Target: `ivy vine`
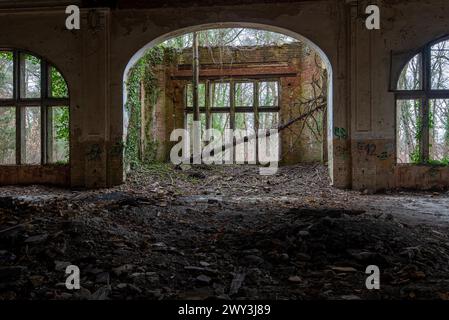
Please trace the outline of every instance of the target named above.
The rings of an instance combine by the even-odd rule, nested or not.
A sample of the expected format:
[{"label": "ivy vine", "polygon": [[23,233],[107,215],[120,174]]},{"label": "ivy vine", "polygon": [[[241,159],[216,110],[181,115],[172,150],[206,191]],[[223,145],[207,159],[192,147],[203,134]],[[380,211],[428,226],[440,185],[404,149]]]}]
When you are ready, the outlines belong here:
[{"label": "ivy vine", "polygon": [[128,132],[125,144],[125,160],[127,165],[132,169],[136,168],[144,162],[148,162],[155,159],[157,147],[157,143],[152,141],[149,131],[151,125],[152,119],[147,119],[144,125],[145,133],[149,139],[146,139],[147,143],[142,154],[140,146],[141,142],[141,128],[142,124],[141,113],[142,102],[141,101],[141,83],[145,91],[145,97],[144,106],[153,105],[157,102],[160,92],[158,85],[158,80],[155,74],[155,67],[162,64],[167,65],[176,60],[178,50],[160,45],[148,50],[144,55],[129,71],[126,84],[127,92],[127,101],[125,107],[129,115]]}]

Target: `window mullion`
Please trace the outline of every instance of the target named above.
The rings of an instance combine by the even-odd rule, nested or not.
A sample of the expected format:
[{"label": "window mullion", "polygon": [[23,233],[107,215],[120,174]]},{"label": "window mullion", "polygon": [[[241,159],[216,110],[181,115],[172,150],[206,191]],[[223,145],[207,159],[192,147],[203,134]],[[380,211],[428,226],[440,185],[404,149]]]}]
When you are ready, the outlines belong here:
[{"label": "window mullion", "polygon": [[420,143],[421,147],[421,158],[424,163],[427,163],[429,159],[429,114],[430,102],[429,98],[431,93],[431,55],[431,46],[427,45],[425,48],[423,54],[423,64],[424,68],[423,73],[423,86],[425,93],[425,97],[422,101],[421,126],[421,139]]},{"label": "window mullion", "polygon": [[206,130],[210,129],[211,127],[211,122],[210,97],[210,81],[208,80],[206,80],[204,85],[205,87],[205,100],[206,118]]},{"label": "window mullion", "polygon": [[230,83],[230,123],[231,129],[235,129],[235,82],[231,80]]},{"label": "window mullion", "polygon": [[48,138],[47,129],[47,105],[44,104],[44,100],[45,100],[49,97],[48,90],[48,65],[42,58],[41,63],[41,81],[40,85],[41,85],[40,91],[41,95],[40,107],[41,113],[41,164],[43,165],[48,162],[47,153],[48,141],[47,136]]},{"label": "window mullion", "polygon": [[257,80],[253,82],[253,99],[254,117],[255,121],[254,125],[255,127],[256,141],[256,162],[258,163],[259,148],[258,141],[259,118],[259,80],[258,82]]},{"label": "window mullion", "polygon": [[421,147],[421,158],[423,163],[427,163],[429,159],[429,112],[430,102],[427,98],[422,100],[422,110],[421,117],[422,115],[421,132],[421,136],[420,134],[421,139],[420,143]]}]

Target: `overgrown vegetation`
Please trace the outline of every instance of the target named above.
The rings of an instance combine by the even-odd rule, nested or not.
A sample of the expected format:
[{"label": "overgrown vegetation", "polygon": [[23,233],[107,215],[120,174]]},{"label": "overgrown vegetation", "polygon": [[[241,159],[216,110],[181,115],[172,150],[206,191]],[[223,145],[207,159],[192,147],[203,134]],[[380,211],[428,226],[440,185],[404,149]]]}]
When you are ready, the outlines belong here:
[{"label": "overgrown vegetation", "polygon": [[[62,149],[58,152],[64,156],[58,158],[58,163],[63,164],[68,162],[69,158],[69,146],[70,128],[69,124],[70,116],[69,107],[53,108],[53,122],[55,133],[55,140],[56,148]],[[50,68],[51,88],[51,96],[57,98],[65,98],[69,96],[67,84],[62,76],[56,68],[52,67]]]},{"label": "overgrown vegetation", "polygon": [[[438,98],[415,96],[408,99],[397,99],[398,118],[397,129],[397,160],[401,163],[438,165],[446,167],[449,163],[449,99],[444,97]],[[426,76],[432,90],[447,90],[449,86],[449,61],[448,57],[449,41],[443,41],[432,46],[430,52],[430,73],[423,75],[423,58],[421,53],[414,56],[404,68],[399,78],[397,89],[410,92],[422,90],[424,85],[424,76]]]},{"label": "overgrown vegetation", "polygon": [[[52,158],[50,161],[54,163],[67,163],[69,159],[69,107],[63,105],[47,107],[52,117],[47,126],[52,132],[51,138]],[[22,108],[22,117],[25,123],[22,134],[26,136],[25,149],[22,161],[29,163],[40,163],[41,144],[40,137],[42,129],[41,118],[41,110],[39,106]],[[16,164],[16,159],[15,153],[16,149],[16,110],[17,106],[13,104],[0,108],[0,164]],[[25,71],[20,83],[21,87],[21,98],[40,98],[42,93],[41,82],[41,61],[38,57],[28,54],[22,54],[20,61],[21,67]],[[14,87],[14,60],[12,51],[4,51],[0,53],[0,99],[13,99]],[[68,90],[67,85],[64,79],[57,69],[49,66],[50,88],[50,98],[68,98]]]},{"label": "overgrown vegetation", "polygon": [[[148,50],[142,58],[130,69],[126,83],[127,95],[126,109],[129,115],[128,132],[125,144],[125,159],[126,165],[132,169],[142,164],[154,161],[157,147],[157,142],[152,142],[150,138],[143,151],[141,149],[141,127],[142,125],[141,112],[142,103],[141,98],[142,94],[141,89],[145,90],[145,105],[154,105],[157,101],[160,91],[154,71],[155,66],[165,63],[169,63],[175,59],[177,50],[163,45],[159,45]],[[145,120],[151,124],[152,119],[150,118]],[[150,127],[145,124],[145,131]],[[149,135],[147,131],[145,135]]]},{"label": "overgrown vegetation", "polygon": [[[189,50],[192,46],[193,34],[189,33],[168,40],[160,45],[148,50],[145,54],[129,71],[127,82],[127,101],[125,106],[128,116],[128,127],[125,145],[125,157],[126,167],[132,170],[139,167],[143,164],[154,163],[159,150],[158,142],[153,137],[153,123],[151,107],[156,104],[160,93],[158,79],[155,74],[156,66],[178,61],[178,54]],[[222,28],[220,29],[210,29],[198,32],[199,46],[208,48],[214,65],[222,65],[227,62],[227,57],[236,51],[245,56],[256,47],[275,46],[297,42],[297,40],[284,35],[267,31],[244,28]],[[323,118],[325,113],[327,93],[327,73],[317,53],[315,56],[316,72],[310,82],[296,93],[299,99],[291,104],[299,114],[296,120],[283,125],[284,130],[300,119],[299,130],[290,130],[296,138],[290,149],[300,143],[303,133],[322,144],[323,139]],[[232,116],[230,112],[213,113],[210,118],[210,127],[221,132],[232,122],[237,129],[248,129],[255,128],[257,122],[261,128],[269,129],[281,126],[278,112],[267,112],[260,110],[251,112],[241,111]],[[259,81],[257,86],[248,78],[245,82],[237,83],[234,99],[236,104],[240,107],[250,107],[254,105],[254,94],[257,89],[258,106],[276,106],[279,102],[278,81]],[[204,108],[208,99],[208,106],[230,108],[230,84],[225,81],[210,83],[207,91],[211,93],[206,100],[206,87],[205,83],[199,83],[199,106]],[[192,84],[187,84],[187,107],[193,107],[193,91]],[[200,118],[202,129],[206,130],[206,113],[201,111]],[[189,129],[193,121],[193,113],[187,113],[187,126]],[[147,107],[144,122],[142,118],[142,104]],[[182,63],[191,64],[190,58]],[[231,66],[234,59],[231,56],[230,61]],[[295,150],[287,150],[284,152],[295,152]],[[142,95],[146,100],[142,103]]]}]

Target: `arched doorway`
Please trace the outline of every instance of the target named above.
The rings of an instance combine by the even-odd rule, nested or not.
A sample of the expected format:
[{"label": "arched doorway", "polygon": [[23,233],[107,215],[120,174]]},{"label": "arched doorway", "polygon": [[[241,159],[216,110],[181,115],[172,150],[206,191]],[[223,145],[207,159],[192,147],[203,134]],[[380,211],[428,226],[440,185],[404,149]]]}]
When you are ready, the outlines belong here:
[{"label": "arched doorway", "polygon": [[139,50],[132,56],[125,69],[123,77],[123,102],[124,124],[124,136],[126,137],[128,133],[127,129],[129,120],[125,108],[128,101],[126,86],[130,69],[142,58],[149,49],[153,48],[167,40],[187,33],[198,32],[209,29],[228,28],[248,28],[279,33],[297,40],[307,45],[312,50],[317,53],[325,66],[327,79],[325,88],[326,92],[327,108],[325,126],[327,131],[324,135],[325,144],[324,159],[329,162],[330,171],[332,168],[333,152],[332,143],[332,120],[333,116],[332,107],[332,77],[333,73],[330,61],[325,53],[316,45],[313,42],[297,33],[281,28],[261,24],[247,23],[228,23],[207,24],[185,28],[172,32],[166,34],[155,39],[147,44]]}]

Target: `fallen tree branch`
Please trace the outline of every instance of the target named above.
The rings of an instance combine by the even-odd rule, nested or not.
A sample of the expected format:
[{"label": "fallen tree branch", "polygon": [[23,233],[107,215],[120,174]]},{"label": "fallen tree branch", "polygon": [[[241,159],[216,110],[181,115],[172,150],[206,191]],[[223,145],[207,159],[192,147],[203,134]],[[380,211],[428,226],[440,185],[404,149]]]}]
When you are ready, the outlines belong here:
[{"label": "fallen tree branch", "polygon": [[[306,113],[299,116],[276,128],[278,133],[288,128],[297,122],[305,119],[317,112],[322,110],[326,108],[327,104],[323,103]],[[259,134],[257,132],[253,135],[244,137],[244,138],[233,141],[233,142],[222,146],[222,152],[226,152],[230,148],[249,141],[258,137]],[[202,154],[197,155],[190,156],[190,163],[195,163],[196,160],[201,160]],[[272,135],[268,129],[265,133],[266,138]]]}]

